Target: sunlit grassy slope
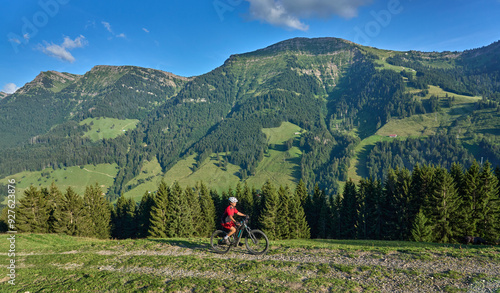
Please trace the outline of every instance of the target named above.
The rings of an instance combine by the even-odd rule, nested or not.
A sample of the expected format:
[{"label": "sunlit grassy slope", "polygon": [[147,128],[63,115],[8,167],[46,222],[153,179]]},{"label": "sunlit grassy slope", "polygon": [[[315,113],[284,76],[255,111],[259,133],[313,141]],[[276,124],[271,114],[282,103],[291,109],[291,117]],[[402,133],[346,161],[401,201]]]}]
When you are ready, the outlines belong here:
[{"label": "sunlit grassy slope", "polygon": [[[163,179],[169,185],[176,181],[182,186],[194,186],[198,182],[202,181],[209,187],[221,192],[233,188],[241,181],[240,172],[240,167],[224,161],[226,161],[225,153],[219,153],[218,158],[215,152],[196,169],[196,153],[180,161],[163,175],[161,173],[161,168],[157,161],[147,162],[139,175],[126,184],[132,187],[125,195],[139,201],[144,192],[156,190],[159,182]],[[298,126],[288,122],[283,122],[280,127],[262,129],[268,139],[269,144],[274,147],[270,148],[256,169],[255,175],[250,177],[246,181],[250,187],[260,188],[269,178],[273,184],[294,186],[298,181],[300,174],[300,158],[302,153],[296,141],[304,131]],[[294,139],[294,146],[285,152],[284,145],[290,138]]]},{"label": "sunlit grassy slope", "polygon": [[31,185],[38,188],[43,187],[49,187],[54,182],[59,189],[64,192],[69,186],[78,194],[83,195],[85,190],[86,186],[98,183],[101,187],[103,192],[107,192],[108,188],[112,185],[119,169],[116,164],[100,164],[95,166],[93,165],[76,166],[53,170],[52,168],[47,168],[42,171],[38,171],[32,172],[28,171],[22,172],[12,175],[0,180],[2,182],[7,182],[7,179],[15,179],[16,183],[17,199],[22,198],[24,190]]},{"label": "sunlit grassy slope", "polygon": [[100,118],[88,118],[80,122],[80,125],[88,124],[92,128],[84,134],[84,137],[87,137],[94,141],[105,139],[115,138],[123,134],[127,131],[135,128],[139,120],[135,119],[128,119],[104,118],[98,117]]}]

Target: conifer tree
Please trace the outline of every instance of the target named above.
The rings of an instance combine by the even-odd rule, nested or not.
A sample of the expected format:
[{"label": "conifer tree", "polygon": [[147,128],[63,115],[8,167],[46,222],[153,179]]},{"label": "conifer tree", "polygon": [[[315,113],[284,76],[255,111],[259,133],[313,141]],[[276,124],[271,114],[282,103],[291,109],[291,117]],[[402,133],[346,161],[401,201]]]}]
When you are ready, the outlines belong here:
[{"label": "conifer tree", "polygon": [[124,239],[133,238],[136,236],[137,228],[137,222],[135,216],[136,204],[132,198],[126,199],[123,195],[119,197],[115,207],[112,213],[112,236],[115,238]]},{"label": "conifer tree", "polygon": [[254,202],[253,195],[251,190],[248,186],[246,182],[245,183],[242,189],[241,189],[240,184],[239,182],[236,188],[236,196],[238,200],[238,210],[242,212],[250,217],[253,217]]},{"label": "conifer tree", "polygon": [[318,238],[319,232],[320,219],[319,217],[321,209],[321,205],[323,204],[323,200],[324,194],[317,183],[314,188],[314,192],[312,196],[306,198],[306,209],[305,207],[307,220],[311,229],[311,238]]},{"label": "conifer tree", "polygon": [[8,207],[4,207],[1,212],[0,215],[0,232],[4,233],[5,232],[9,231],[8,222]]},{"label": "conifer tree", "polygon": [[136,214],[135,216],[137,223],[137,237],[144,238],[148,236],[148,231],[150,226],[151,214],[152,207],[154,203],[154,194],[146,191],[142,197],[139,206],[136,210]]},{"label": "conifer tree", "polygon": [[167,209],[169,205],[169,197],[170,190],[164,181],[162,180],[158,186],[158,190],[153,198],[153,202],[151,208],[149,223],[148,236],[156,238],[164,238],[168,236],[167,234],[168,218]]},{"label": "conifer tree", "polygon": [[184,191],[183,197],[184,197],[186,201],[186,205],[185,209],[184,216],[185,221],[191,221],[192,231],[186,235],[191,235],[197,237],[202,235],[201,231],[203,226],[202,219],[200,202],[199,198],[199,194],[188,185]]},{"label": "conifer tree", "polygon": [[478,229],[477,228],[478,221],[480,220],[479,208],[481,204],[480,167],[476,160],[465,173],[463,177],[462,186],[462,192],[461,197],[462,205],[461,209],[463,216],[461,229],[465,236],[477,236]]},{"label": "conifer tree", "polygon": [[54,227],[56,220],[57,222],[56,215],[60,212],[58,212],[61,208],[62,203],[63,199],[63,196],[61,192],[55,184],[55,182],[52,182],[50,187],[49,188],[49,189],[44,192],[42,192],[45,196],[47,200],[49,207],[49,232],[53,233],[56,232]]},{"label": "conifer tree", "polygon": [[305,207],[307,199],[309,196],[308,191],[307,193],[307,188],[305,184],[301,179],[296,187],[295,193],[299,196],[301,206],[304,207]]},{"label": "conifer tree", "polygon": [[460,205],[459,197],[455,188],[453,179],[450,173],[449,174],[445,168],[436,168],[436,185],[437,187],[434,193],[429,200],[431,209],[430,218],[433,225],[433,241],[444,243],[447,243],[452,241],[454,237],[458,236],[458,227],[454,225],[457,221],[457,216]]},{"label": "conifer tree", "polygon": [[491,165],[487,160],[481,168],[480,179],[480,190],[481,198],[479,202],[477,214],[480,216],[477,223],[478,235],[483,238],[492,243],[497,242],[500,232],[500,208],[498,184],[498,180],[491,170]]},{"label": "conifer tree", "polygon": [[49,233],[49,226],[48,224],[50,207],[45,197],[41,193],[41,192],[31,185],[29,188],[24,191],[24,196],[16,207],[16,225],[17,231],[21,232],[44,233]]},{"label": "conifer tree", "polygon": [[318,210],[318,231],[317,238],[324,239],[331,237],[330,233],[331,229],[331,210],[325,194],[322,190],[321,194],[321,198],[320,196],[316,205]]},{"label": "conifer tree", "polygon": [[87,234],[89,224],[83,206],[83,200],[81,196],[75,193],[71,187],[68,187],[63,197],[61,205],[58,209],[55,210],[54,217],[53,228],[55,233],[62,233],[73,236],[82,236]]},{"label": "conifer tree", "polygon": [[209,237],[215,229],[215,221],[216,215],[215,210],[215,206],[209,191],[205,185],[201,182],[199,182],[196,189],[199,195],[200,207],[200,212],[202,217],[201,222],[202,224],[200,232],[200,236],[205,237]]},{"label": "conifer tree", "polygon": [[429,222],[422,210],[421,211],[420,209],[415,218],[411,232],[413,240],[419,242],[431,242],[432,240],[432,226],[430,226]]},{"label": "conifer tree", "polygon": [[430,204],[430,199],[434,194],[437,187],[435,180],[435,174],[436,168],[432,166],[425,165],[421,167],[418,163],[414,168],[411,175],[410,198],[409,217],[414,218],[419,210],[423,208],[424,214],[430,208],[432,208],[432,204]]},{"label": "conifer tree", "polygon": [[87,236],[103,239],[110,237],[111,227],[110,223],[111,219],[111,209],[110,204],[106,199],[101,189],[97,183],[94,185],[87,186],[85,191],[83,200],[84,206],[85,214],[88,220],[88,227]]},{"label": "conifer tree", "polygon": [[288,217],[290,221],[290,239],[300,239],[298,238],[306,239],[310,238],[310,229],[307,222],[305,214],[304,209],[301,203],[302,189],[298,184],[294,193],[289,203],[289,215]]},{"label": "conifer tree", "polygon": [[346,182],[344,189],[342,202],[340,212],[341,228],[342,226],[341,235],[342,238],[351,239],[355,239],[357,234],[358,225],[359,205],[358,196],[356,186],[351,179]]},{"label": "conifer tree", "polygon": [[278,205],[278,196],[276,191],[274,187],[268,179],[262,187],[261,199],[262,203],[262,213],[260,214],[259,221],[261,229],[265,232],[269,239],[275,240],[278,237],[276,223],[277,225]]},{"label": "conifer tree", "polygon": [[396,187],[397,189],[397,179],[396,174],[394,169],[389,169],[386,178],[384,182],[384,204],[386,207],[385,212],[383,216],[383,223],[384,223],[382,231],[383,231],[382,238],[389,240],[396,239],[397,235],[398,227],[398,223],[397,210],[399,209],[399,205]]},{"label": "conifer tree", "polygon": [[291,195],[288,186],[284,187],[280,186],[278,190],[278,209],[277,207],[278,214],[276,218],[276,239],[290,239],[290,230],[289,207],[289,203]]},{"label": "conifer tree", "polygon": [[343,225],[341,218],[342,200],[342,196],[340,195],[335,195],[337,196],[332,196],[330,202],[332,202],[332,227],[331,232],[332,238],[342,238],[342,223]]},{"label": "conifer tree", "polygon": [[411,179],[409,171],[406,168],[402,169],[397,168],[394,170],[389,170],[385,185],[387,208],[386,220],[387,226],[386,232],[391,240],[404,240],[409,239],[411,232],[413,222],[413,218],[411,218],[411,212],[412,208],[411,205],[412,201],[410,197],[410,191]]},{"label": "conifer tree", "polygon": [[380,181],[371,179],[361,179],[359,186],[360,210],[360,216],[359,223],[360,221],[359,237],[365,239],[380,239],[382,231],[384,207],[382,195],[382,189]]},{"label": "conifer tree", "polygon": [[167,208],[166,212],[167,218],[167,224],[166,231],[167,237],[191,237],[194,231],[192,222],[189,218],[189,214],[192,212],[189,208],[188,204],[187,199],[180,186],[176,180],[170,189]]},{"label": "conifer tree", "polygon": [[215,212],[215,216],[214,220],[216,225],[216,229],[220,229],[222,228],[220,224],[222,215],[223,215],[225,206],[222,206],[227,203],[225,201],[223,202],[221,197],[219,193],[211,188],[210,193],[210,197],[211,197],[214,204]]}]

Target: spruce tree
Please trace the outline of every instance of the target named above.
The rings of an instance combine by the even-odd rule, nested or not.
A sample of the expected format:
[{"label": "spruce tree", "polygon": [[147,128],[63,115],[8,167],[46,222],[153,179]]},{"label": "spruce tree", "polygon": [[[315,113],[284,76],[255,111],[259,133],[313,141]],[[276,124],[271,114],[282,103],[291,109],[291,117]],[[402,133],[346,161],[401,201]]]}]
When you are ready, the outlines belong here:
[{"label": "spruce tree", "polygon": [[422,210],[421,211],[420,209],[415,218],[411,232],[412,236],[412,239],[417,242],[431,242],[432,240],[432,226],[430,226],[429,222]]},{"label": "spruce tree", "polygon": [[307,191],[307,188],[305,184],[301,179],[296,187],[295,193],[299,196],[301,206],[304,207],[305,207],[306,202],[309,195]]},{"label": "spruce tree", "polygon": [[245,183],[242,189],[241,189],[240,184],[239,182],[236,188],[236,196],[238,200],[238,210],[252,218],[253,217],[254,201],[253,195],[251,190],[248,186],[246,182]]},{"label": "spruce tree", "polygon": [[225,205],[226,203],[225,201],[223,202],[221,197],[219,193],[215,190],[211,189],[210,192],[210,197],[211,197],[214,204],[215,212],[215,216],[214,220],[216,225],[216,229],[222,229],[221,222],[221,218],[224,212]]},{"label": "spruce tree", "polygon": [[318,228],[317,233],[318,231],[317,238],[322,239],[331,238],[330,232],[332,228],[331,227],[331,209],[324,191],[321,192],[321,197],[318,198],[317,206],[318,212]]},{"label": "spruce tree", "polygon": [[199,195],[200,207],[200,212],[202,217],[201,221],[202,225],[200,232],[200,236],[205,237],[209,237],[216,227],[215,222],[216,215],[215,210],[215,206],[209,191],[205,185],[201,182],[197,184],[197,191]]},{"label": "spruce tree", "polygon": [[85,191],[83,200],[84,206],[85,214],[88,220],[88,227],[87,236],[105,239],[110,237],[111,227],[110,223],[111,219],[111,210],[110,203],[106,199],[101,189],[97,183],[94,185],[87,186]]},{"label": "spruce tree", "polygon": [[307,239],[310,237],[310,229],[307,222],[305,214],[304,209],[301,202],[301,196],[302,188],[297,185],[296,189],[289,202],[289,213],[288,217],[290,221],[290,239],[300,239],[298,238]]},{"label": "spruce tree", "polygon": [[136,204],[132,198],[126,198],[122,195],[118,200],[112,214],[112,236],[115,238],[124,239],[133,238],[136,236],[137,228],[137,222],[135,216]]},{"label": "spruce tree", "polygon": [[138,209],[136,209],[136,213],[135,218],[137,222],[137,237],[144,238],[148,236],[148,232],[150,225],[151,213],[152,207],[154,203],[154,194],[146,191],[142,197]]},{"label": "spruce tree", "polygon": [[435,183],[435,170],[437,169],[432,166],[425,165],[421,167],[418,163],[414,168],[411,175],[410,198],[410,203],[409,210],[410,214],[409,217],[414,218],[419,210],[423,207],[424,214],[430,208],[432,208],[432,204],[430,202],[431,197],[433,196],[437,187]]},{"label": "spruce tree", "polygon": [[49,224],[48,224],[50,208],[49,204],[46,199],[41,193],[41,192],[31,185],[29,188],[24,191],[24,196],[16,207],[16,225],[17,231],[21,232],[42,233],[49,233]]},{"label": "spruce tree", "polygon": [[167,224],[166,231],[167,237],[189,237],[193,235],[193,223],[189,219],[189,213],[193,212],[189,208],[187,199],[178,182],[176,180],[170,189],[167,208],[166,212],[167,218]]},{"label": "spruce tree", "polygon": [[55,230],[55,223],[57,220],[56,218],[58,213],[61,208],[61,207],[63,200],[63,196],[61,192],[55,184],[55,182],[52,182],[50,187],[49,188],[46,192],[43,192],[45,196],[49,206],[49,232],[53,233],[57,233]]},{"label": "spruce tree", "polygon": [[481,192],[480,167],[476,160],[473,163],[463,176],[461,200],[462,204],[461,210],[463,214],[462,225],[461,229],[465,236],[477,236],[478,230],[477,228],[478,222],[482,216],[479,213],[481,202]]},{"label": "spruce tree", "polygon": [[382,231],[381,231],[383,223],[383,213],[385,206],[383,205],[381,181],[371,179],[361,179],[359,184],[360,212],[360,216],[359,223],[360,221],[359,237],[365,239],[380,239]]},{"label": "spruce tree", "polygon": [[332,228],[331,232],[332,238],[336,238],[337,239],[342,238],[342,223],[343,225],[341,218],[342,200],[342,196],[340,195],[334,195],[336,196],[331,196],[332,207],[331,212],[332,210]]},{"label": "spruce tree", "polygon": [[340,211],[341,229],[341,237],[348,239],[355,239],[357,234],[358,225],[359,205],[358,197],[355,183],[351,179],[346,182],[344,189],[341,207]]},{"label": "spruce tree", "polygon": [[276,239],[290,239],[290,229],[289,208],[289,203],[291,195],[288,186],[284,187],[280,186],[278,190],[278,209],[277,207],[278,214],[276,218],[277,223],[276,230]]},{"label": "spruce tree", "polygon": [[491,170],[491,165],[487,160],[481,168],[480,179],[480,190],[481,198],[477,214],[480,215],[479,219],[477,223],[478,235],[491,243],[495,243],[498,239],[500,232],[500,208],[498,184],[498,180]]},{"label": "spruce tree", "polygon": [[270,240],[274,240],[278,238],[277,232],[277,228],[278,202],[278,196],[276,191],[274,187],[268,179],[262,187],[261,199],[262,203],[262,213],[260,214],[259,221],[261,229],[264,231]]},{"label": "spruce tree", "polygon": [[191,221],[192,231],[185,235],[191,235],[196,237],[201,236],[203,227],[201,209],[199,197],[199,194],[192,188],[188,186],[184,191],[183,197],[184,197],[186,201],[186,205],[184,217],[185,221]]},{"label": "spruce tree", "polygon": [[89,223],[88,219],[85,214],[85,210],[83,208],[83,200],[81,196],[75,193],[71,187],[68,187],[64,195],[63,196],[61,206],[55,211],[54,216],[53,228],[55,233],[62,233],[73,236],[84,236],[88,229]]},{"label": "spruce tree", "polygon": [[152,202],[149,221],[148,236],[156,238],[163,238],[167,237],[167,231],[168,219],[167,210],[170,190],[164,181],[162,180],[159,185],[156,193],[153,199],[153,204]]},{"label": "spruce tree", "polygon": [[460,199],[456,190],[452,176],[443,168],[438,168],[436,171],[436,184],[437,188],[429,200],[431,209],[430,216],[431,222],[433,226],[433,241],[444,243],[451,242],[454,238],[458,236],[458,227],[453,224],[456,224],[458,211],[460,206]]}]

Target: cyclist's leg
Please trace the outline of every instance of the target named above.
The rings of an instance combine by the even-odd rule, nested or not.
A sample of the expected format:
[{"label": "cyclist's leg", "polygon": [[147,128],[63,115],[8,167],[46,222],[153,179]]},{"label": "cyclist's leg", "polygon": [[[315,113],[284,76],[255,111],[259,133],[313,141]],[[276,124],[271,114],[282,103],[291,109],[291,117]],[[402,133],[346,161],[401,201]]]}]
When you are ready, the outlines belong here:
[{"label": "cyclist's leg", "polygon": [[235,227],[231,227],[229,230],[228,234],[226,235],[229,237],[235,233],[236,232],[236,228]]}]

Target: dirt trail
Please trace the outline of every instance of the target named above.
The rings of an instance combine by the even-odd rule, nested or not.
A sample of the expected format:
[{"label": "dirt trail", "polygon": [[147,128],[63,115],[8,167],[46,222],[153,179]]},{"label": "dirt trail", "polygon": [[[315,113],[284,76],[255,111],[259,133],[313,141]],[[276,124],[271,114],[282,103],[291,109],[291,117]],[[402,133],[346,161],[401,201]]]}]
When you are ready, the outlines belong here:
[{"label": "dirt trail", "polygon": [[[187,247],[181,245],[159,244],[153,249],[145,249],[127,250],[122,247],[92,252],[98,255],[109,256],[118,263],[125,259],[143,256],[168,256],[179,257],[179,264],[166,263],[157,266],[132,264],[127,266],[110,264],[94,265],[93,268],[102,271],[156,275],[172,279],[186,277],[217,278],[222,280],[229,279],[245,282],[258,281],[251,278],[251,273],[244,274],[231,271],[222,271],[212,268],[210,264],[227,260],[241,266],[249,263],[260,262],[266,274],[283,273],[299,276],[302,282],[318,277],[319,272],[318,267],[324,264],[328,269],[324,276],[333,280],[344,280],[365,287],[375,288],[376,292],[500,292],[500,260],[486,257],[466,257],[460,258],[443,254],[428,253],[421,255],[410,252],[398,251],[383,253],[375,251],[342,251],[330,249],[315,249],[295,248],[275,250],[271,249],[269,255],[255,256],[248,253],[244,247],[237,248],[224,255],[211,252],[206,245]],[[190,256],[200,260],[200,266],[183,266],[184,256]],[[89,252],[71,250],[52,254],[73,254],[78,259],[77,254]],[[67,264],[64,268],[69,270],[81,268],[81,264]],[[284,285],[308,290],[298,283]],[[37,253],[25,254],[32,255]]]}]

